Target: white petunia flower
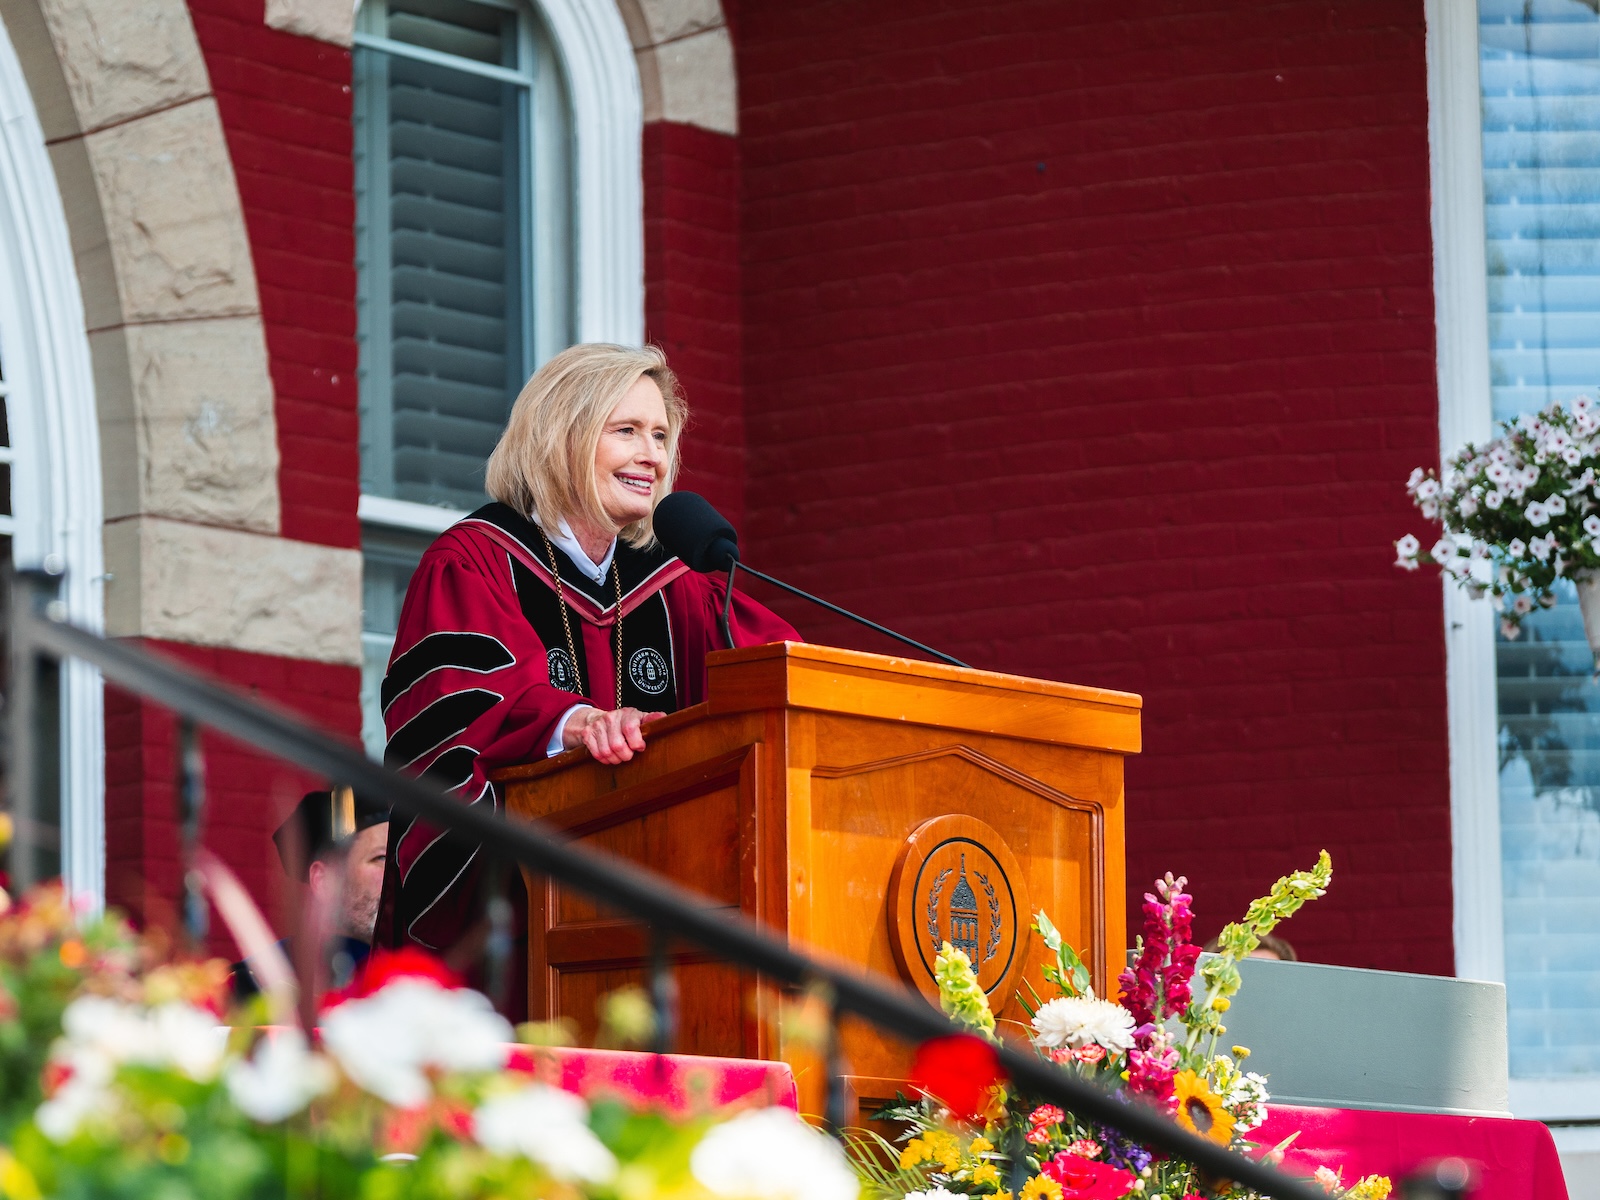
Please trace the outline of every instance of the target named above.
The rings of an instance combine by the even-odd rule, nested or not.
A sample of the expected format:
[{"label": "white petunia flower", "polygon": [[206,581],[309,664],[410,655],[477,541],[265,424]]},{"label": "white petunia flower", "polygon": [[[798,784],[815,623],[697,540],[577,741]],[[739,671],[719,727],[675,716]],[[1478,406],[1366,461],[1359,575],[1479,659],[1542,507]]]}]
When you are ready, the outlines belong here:
[{"label": "white petunia flower", "polygon": [[1520,559],[1527,553],[1527,545],[1519,538],[1513,538],[1506,546],[1507,553],[1514,559]]},{"label": "white petunia flower", "polygon": [[838,1144],[810,1126],[791,1110],[776,1107],[749,1111],[711,1129],[691,1153],[690,1168],[696,1180],[715,1196],[751,1200],[858,1200],[860,1189],[857,1179]]},{"label": "white petunia flower", "polygon": [[486,997],[468,989],[447,989],[432,980],[409,976],[396,979],[371,996],[342,1003],[324,1015],[322,1026],[323,1044],[357,1085],[395,1106],[405,1108],[424,1104],[432,1093],[425,1070],[476,1072],[502,1069],[514,1034],[510,1024],[495,1011]]},{"label": "white petunia flower", "polygon": [[1525,509],[1525,515],[1528,522],[1536,527],[1541,527],[1548,523],[1550,514],[1546,506],[1538,501],[1531,501]]},{"label": "white petunia flower", "polygon": [[1583,530],[1592,538],[1600,538],[1600,515],[1591,514],[1583,520]]},{"label": "white petunia flower", "polygon": [[1091,996],[1056,998],[1041,1006],[1032,1019],[1034,1045],[1046,1048],[1070,1047],[1075,1050],[1094,1043],[1112,1052],[1125,1052],[1133,1046],[1133,1016],[1120,1006]]},{"label": "white petunia flower", "polygon": [[1567,512],[1567,505],[1565,499],[1559,494],[1552,494],[1544,502],[1547,512],[1552,516],[1561,516]]},{"label": "white petunia flower", "polygon": [[1471,493],[1462,495],[1458,503],[1458,510],[1462,518],[1470,518],[1475,515],[1478,510],[1478,501]]},{"label": "white petunia flower", "polygon": [[1484,503],[1487,508],[1492,511],[1498,510],[1502,507],[1504,500],[1503,494],[1497,490],[1489,490],[1484,497]]},{"label": "white petunia flower", "polygon": [[326,1059],[311,1052],[304,1034],[297,1028],[276,1030],[264,1038],[251,1058],[232,1062],[224,1072],[224,1080],[235,1105],[248,1116],[260,1123],[277,1123],[304,1109],[312,1099],[329,1091],[336,1083],[334,1071]]},{"label": "white petunia flower", "polygon": [[1576,467],[1582,461],[1584,456],[1582,450],[1575,445],[1568,445],[1561,453],[1562,460],[1570,466]]},{"label": "white petunia flower", "polygon": [[541,1084],[530,1084],[510,1093],[489,1098],[474,1113],[474,1136],[481,1145],[499,1155],[524,1157],[540,1165],[555,1178],[564,1182],[608,1183],[617,1175],[617,1160],[587,1125],[588,1106],[575,1095]]}]

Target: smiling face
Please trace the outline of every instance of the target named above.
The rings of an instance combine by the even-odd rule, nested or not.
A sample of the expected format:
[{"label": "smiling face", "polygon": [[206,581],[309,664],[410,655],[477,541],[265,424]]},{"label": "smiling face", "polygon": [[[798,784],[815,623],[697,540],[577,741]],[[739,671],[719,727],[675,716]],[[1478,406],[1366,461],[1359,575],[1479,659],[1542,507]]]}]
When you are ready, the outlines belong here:
[{"label": "smiling face", "polygon": [[640,376],[607,416],[595,453],[596,488],[604,511],[615,530],[650,517],[667,466],[670,432],[666,407],[660,388],[649,376]]}]

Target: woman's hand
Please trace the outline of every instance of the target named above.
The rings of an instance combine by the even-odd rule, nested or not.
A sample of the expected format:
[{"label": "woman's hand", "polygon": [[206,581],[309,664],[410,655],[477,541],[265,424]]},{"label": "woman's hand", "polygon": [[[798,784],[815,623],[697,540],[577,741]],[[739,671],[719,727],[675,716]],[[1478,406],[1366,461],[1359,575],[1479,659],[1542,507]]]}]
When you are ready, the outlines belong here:
[{"label": "woman's hand", "polygon": [[580,745],[585,746],[597,761],[613,766],[631,760],[635,753],[646,748],[641,727],[666,715],[659,712],[646,713],[634,708],[623,708],[612,711],[585,708],[576,712],[568,719],[563,735],[563,749],[572,749]]}]

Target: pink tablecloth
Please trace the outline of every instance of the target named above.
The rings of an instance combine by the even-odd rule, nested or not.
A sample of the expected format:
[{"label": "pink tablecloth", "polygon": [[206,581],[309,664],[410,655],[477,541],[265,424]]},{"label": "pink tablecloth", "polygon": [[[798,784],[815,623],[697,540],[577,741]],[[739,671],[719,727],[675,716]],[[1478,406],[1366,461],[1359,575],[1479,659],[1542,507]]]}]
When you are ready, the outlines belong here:
[{"label": "pink tablecloth", "polygon": [[533,1048],[518,1045],[512,1049],[511,1068],[531,1071],[550,1083],[590,1099],[608,1095],[659,1104],[675,1114],[697,1113],[734,1104],[780,1105],[793,1109],[797,1107],[796,1087],[790,1068],[783,1062],[567,1048]]},{"label": "pink tablecloth", "polygon": [[1444,1157],[1458,1157],[1475,1164],[1480,1175],[1475,1200],[1567,1200],[1568,1194],[1550,1130],[1539,1122],[1501,1118],[1272,1106],[1267,1124],[1252,1132],[1251,1139],[1270,1148],[1298,1129],[1301,1135],[1287,1153],[1284,1166],[1296,1174],[1309,1174],[1321,1165],[1341,1170],[1346,1185],[1367,1174],[1389,1175],[1396,1184],[1421,1165]]}]

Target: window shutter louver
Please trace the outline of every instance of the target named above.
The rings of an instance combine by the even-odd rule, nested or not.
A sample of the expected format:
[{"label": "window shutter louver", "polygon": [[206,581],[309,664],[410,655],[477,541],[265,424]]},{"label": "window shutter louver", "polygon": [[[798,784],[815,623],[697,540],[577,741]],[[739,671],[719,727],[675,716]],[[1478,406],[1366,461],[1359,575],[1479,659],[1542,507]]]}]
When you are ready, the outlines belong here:
[{"label": "window shutter louver", "polygon": [[[357,110],[357,140],[370,160],[357,166],[367,192],[360,200],[371,224],[362,244],[372,258],[366,307],[386,306],[381,318],[364,321],[363,490],[374,495],[465,510],[483,503],[483,468],[526,372],[524,234],[527,86],[456,66],[363,45],[361,70],[370,96]],[[436,54],[449,54],[499,66],[516,60],[515,15],[461,0],[390,2],[388,36]]]}]

